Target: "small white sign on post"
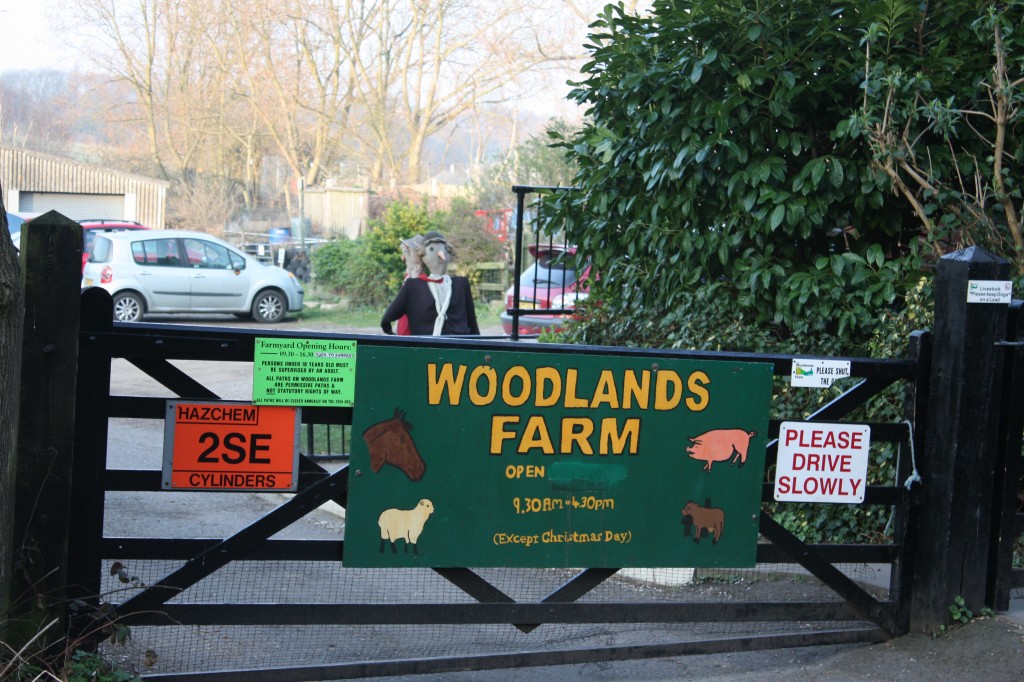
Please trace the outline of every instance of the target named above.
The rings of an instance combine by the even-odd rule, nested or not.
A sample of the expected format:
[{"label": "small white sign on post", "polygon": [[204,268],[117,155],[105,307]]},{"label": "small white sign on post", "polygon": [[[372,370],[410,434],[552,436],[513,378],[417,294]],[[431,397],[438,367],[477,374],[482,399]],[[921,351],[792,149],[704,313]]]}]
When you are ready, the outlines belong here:
[{"label": "small white sign on post", "polygon": [[849,377],[851,372],[851,361],[815,359],[811,358],[803,359],[794,358],[792,362],[791,375],[791,386],[796,387],[806,387],[821,388],[830,386],[837,379]]},{"label": "small white sign on post", "polygon": [[975,280],[968,281],[967,303],[983,303],[1010,304],[1012,299],[1012,281]]},{"label": "small white sign on post", "polygon": [[774,500],[782,502],[859,503],[864,501],[870,440],[870,427],[865,425],[804,422],[783,422],[780,427],[774,495]]}]

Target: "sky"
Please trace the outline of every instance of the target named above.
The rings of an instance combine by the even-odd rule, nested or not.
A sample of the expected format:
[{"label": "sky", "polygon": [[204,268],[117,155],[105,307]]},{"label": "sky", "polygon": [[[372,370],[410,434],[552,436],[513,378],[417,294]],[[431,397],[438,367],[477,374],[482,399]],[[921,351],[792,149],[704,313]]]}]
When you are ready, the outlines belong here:
[{"label": "sky", "polygon": [[47,14],[49,8],[54,5],[54,0],[0,0],[0,72],[12,70],[52,68],[68,68],[68,54],[53,51],[52,46],[60,42],[51,31]]}]

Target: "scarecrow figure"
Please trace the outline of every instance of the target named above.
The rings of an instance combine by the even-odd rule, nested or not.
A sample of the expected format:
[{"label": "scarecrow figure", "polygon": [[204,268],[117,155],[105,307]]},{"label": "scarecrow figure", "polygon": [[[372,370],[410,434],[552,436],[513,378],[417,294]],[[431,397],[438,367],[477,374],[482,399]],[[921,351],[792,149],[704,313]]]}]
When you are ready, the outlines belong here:
[{"label": "scarecrow figure", "polygon": [[382,318],[381,325],[384,333],[393,334],[392,323],[405,315],[408,320],[409,334],[414,335],[480,335],[470,284],[466,277],[450,276],[445,273],[453,255],[451,248],[439,232],[430,230],[416,250],[427,272],[406,280],[397,296],[387,308]]},{"label": "scarecrow figure", "polygon": [[406,266],[405,278],[418,277],[423,271],[423,265],[420,256],[419,250],[423,243],[424,239],[422,235],[417,234],[405,239],[401,240],[400,244],[403,260]]},{"label": "scarecrow figure", "polygon": [[[417,234],[409,238],[402,240],[400,244],[403,260],[406,266],[405,279],[418,277],[423,271],[423,266],[418,249],[422,244],[424,239],[422,235]],[[397,321],[397,335],[410,335],[407,316],[403,315]]]}]

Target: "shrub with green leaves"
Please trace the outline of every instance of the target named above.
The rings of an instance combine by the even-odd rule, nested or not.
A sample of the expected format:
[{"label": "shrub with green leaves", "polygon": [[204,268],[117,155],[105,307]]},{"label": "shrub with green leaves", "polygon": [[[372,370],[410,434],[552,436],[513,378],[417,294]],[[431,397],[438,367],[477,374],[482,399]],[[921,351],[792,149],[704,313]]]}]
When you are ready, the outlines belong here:
[{"label": "shrub with green leaves", "polygon": [[[678,329],[700,327],[701,318],[686,315],[695,300],[714,298],[744,324],[727,326],[743,341],[751,325],[762,330],[769,345],[794,338],[806,352],[832,338],[851,355],[865,349],[888,315],[900,313],[906,293],[941,253],[969,244],[983,244],[1019,264],[1024,263],[1018,213],[1024,149],[1019,143],[1024,81],[999,77],[1019,72],[1024,54],[1024,3],[943,3],[941,12],[928,3],[888,0],[842,5],[805,0],[754,4],[738,0],[656,0],[649,15],[631,16],[619,5],[609,5],[592,27],[591,58],[570,97],[588,110],[589,120],[580,132],[555,137],[579,171],[572,182],[580,191],[557,194],[543,204],[549,229],[563,228],[603,276],[594,289],[612,319],[629,316],[644,325],[672,317]],[[726,348],[734,345],[725,328],[711,332]],[[697,343],[695,331],[679,332]]]},{"label": "shrub with green leaves", "polygon": [[[922,3],[886,0],[840,5],[807,0],[755,3],[733,0],[655,0],[650,15],[630,16],[620,5],[607,7],[592,27],[590,58],[571,96],[590,116],[580,132],[555,136],[556,143],[578,168],[573,191],[553,194],[542,203],[541,222],[549,231],[563,229],[601,275],[566,341],[795,354],[903,357],[911,330],[929,328],[933,266],[940,255],[976,244],[1010,260],[1019,280],[1024,269],[1021,211],[1024,148],[1019,139],[1024,121],[1024,31],[1024,3]],[[807,539],[876,539],[884,533],[887,516],[837,508],[796,512],[780,506],[779,519]],[[835,393],[793,391],[779,385],[772,414],[800,419]],[[902,422],[902,397],[895,387],[849,419]],[[876,446],[868,479],[873,484],[894,482],[896,450]]]},{"label": "shrub with green leaves", "polygon": [[381,217],[370,221],[367,233],[354,240],[341,239],[318,248],[312,256],[312,264],[318,283],[336,292],[348,296],[356,306],[385,307],[398,291],[404,278],[405,266],[400,246],[403,239],[435,229],[441,229],[442,224],[438,217],[423,207],[407,202],[395,202],[388,206]]},{"label": "shrub with green leaves", "polygon": [[401,240],[436,229],[452,244],[459,264],[468,272],[474,262],[502,260],[502,247],[495,236],[485,231],[483,222],[473,214],[470,205],[464,202],[455,202],[449,211],[430,211],[424,206],[402,201],[388,205],[380,218],[371,220],[366,234],[354,240],[341,239],[318,248],[311,257],[318,284],[349,297],[356,306],[384,308],[401,288],[406,268],[401,251]]},{"label": "shrub with green leaves", "polygon": [[348,284],[347,276],[354,267],[355,262],[360,258],[361,242],[346,238],[341,238],[318,247],[311,255],[312,270],[315,273],[317,284],[338,293],[344,292]]}]

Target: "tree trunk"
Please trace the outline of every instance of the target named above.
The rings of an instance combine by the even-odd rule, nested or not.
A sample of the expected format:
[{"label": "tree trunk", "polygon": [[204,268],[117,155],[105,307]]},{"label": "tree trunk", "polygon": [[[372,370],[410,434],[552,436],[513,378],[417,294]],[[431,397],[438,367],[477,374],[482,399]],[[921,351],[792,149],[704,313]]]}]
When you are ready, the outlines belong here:
[{"label": "tree trunk", "polygon": [[[11,581],[11,558],[13,518],[15,449],[21,362],[21,335],[24,304],[18,257],[9,235],[2,187],[0,187],[0,377],[4,377],[0,384],[0,614],[8,614],[8,598]],[[0,616],[0,641],[6,641],[5,627],[6,619]]]}]

